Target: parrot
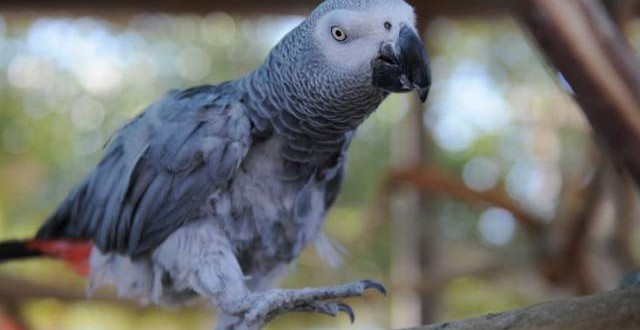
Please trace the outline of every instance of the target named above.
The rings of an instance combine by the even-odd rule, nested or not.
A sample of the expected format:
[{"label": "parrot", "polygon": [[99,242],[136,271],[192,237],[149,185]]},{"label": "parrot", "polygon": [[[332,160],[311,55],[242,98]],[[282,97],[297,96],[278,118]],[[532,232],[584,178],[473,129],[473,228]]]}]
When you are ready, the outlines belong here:
[{"label": "parrot", "polygon": [[384,285],[371,279],[320,288],[282,289],[276,284],[306,247],[325,238],[322,227],[325,216],[338,197],[345,174],[348,149],[358,128],[390,94],[416,92],[424,103],[431,88],[431,71],[427,52],[416,26],[415,8],[403,0],[325,0],[273,47],[260,67],[235,80],[168,92],[117,131],[105,147],[103,158],[50,215],[32,239],[8,241],[0,244],[0,261],[40,257],[58,258],[89,277],[88,291],[111,286],[121,297],[164,306],[181,306],[198,299],[210,302],[219,312],[216,330],[259,330],[276,317],[292,312],[318,313],[333,316],[344,313],[354,322],[354,311],[342,299],[362,296],[367,291],[376,290],[386,295]]}]

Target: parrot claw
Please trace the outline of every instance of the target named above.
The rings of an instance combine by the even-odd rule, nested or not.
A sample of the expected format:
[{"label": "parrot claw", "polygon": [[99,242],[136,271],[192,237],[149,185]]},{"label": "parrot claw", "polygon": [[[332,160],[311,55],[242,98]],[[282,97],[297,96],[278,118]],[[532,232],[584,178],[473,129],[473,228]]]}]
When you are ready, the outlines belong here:
[{"label": "parrot claw", "polygon": [[353,324],[355,323],[355,314],[353,310],[348,304],[342,303],[338,303],[338,310],[348,315],[350,320],[350,323]]},{"label": "parrot claw", "polygon": [[[293,307],[293,308],[287,312],[311,312],[323,314],[334,317],[336,317],[341,313],[345,313],[349,318],[351,324],[355,324],[355,314],[352,308],[348,304],[340,302],[321,302],[315,302],[300,306]],[[283,311],[280,311],[281,314]],[[273,313],[271,316],[273,317]]]},{"label": "parrot claw", "polygon": [[376,290],[386,297],[387,295],[387,291],[385,287],[381,284],[377,282],[370,280],[364,280],[363,282],[364,286],[364,290],[367,290],[372,289]]}]

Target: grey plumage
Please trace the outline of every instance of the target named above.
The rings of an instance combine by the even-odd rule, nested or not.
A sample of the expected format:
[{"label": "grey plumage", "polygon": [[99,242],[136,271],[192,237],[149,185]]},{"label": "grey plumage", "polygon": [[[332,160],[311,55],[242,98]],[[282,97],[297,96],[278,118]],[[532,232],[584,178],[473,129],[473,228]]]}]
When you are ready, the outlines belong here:
[{"label": "grey plumage", "polygon": [[231,92],[230,88],[221,87],[200,87],[179,92],[172,92],[122,129],[114,138],[103,160],[85,181],[66,199],[58,210],[39,231],[36,237],[42,239],[58,237],[73,238],[92,238],[101,251],[126,253],[133,258],[139,257],[156,247],[173,231],[191,219],[199,217],[203,211],[203,204],[212,193],[228,184],[248,151],[251,143],[251,125],[239,96]]},{"label": "grey plumage", "polygon": [[[419,39],[395,50],[395,54],[380,56],[381,49],[395,42],[402,33],[415,35],[413,10],[401,0],[328,0],[321,4],[308,19],[290,33],[276,46],[262,66],[243,78],[215,86],[203,86],[170,93],[116,133],[96,169],[67,198],[37,233],[37,239],[63,238],[92,239],[96,247],[92,254],[92,287],[107,283],[116,286],[121,294],[156,303],[179,304],[198,296],[210,298],[224,312],[219,329],[255,329],[281,313],[289,311],[313,311],[328,314],[347,311],[343,305],[323,300],[359,295],[368,288],[382,288],[373,282],[361,282],[334,288],[281,291],[268,290],[287,264],[293,262],[307,245],[320,238],[322,222],[329,207],[335,202],[343,179],[347,150],[357,127],[374,111],[390,92],[428,91],[426,57]],[[337,43],[327,36],[331,24],[344,24],[354,36],[353,45]],[[409,50],[413,51],[411,62],[401,62]],[[396,29],[385,29],[386,21],[394,21]]]}]

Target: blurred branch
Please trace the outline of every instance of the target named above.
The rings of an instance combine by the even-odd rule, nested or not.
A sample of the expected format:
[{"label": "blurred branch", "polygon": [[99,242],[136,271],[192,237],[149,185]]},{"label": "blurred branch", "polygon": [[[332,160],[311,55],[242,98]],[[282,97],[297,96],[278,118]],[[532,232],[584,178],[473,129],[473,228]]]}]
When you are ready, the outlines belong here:
[{"label": "blurred branch", "polygon": [[394,185],[401,184],[419,188],[430,192],[441,193],[445,194],[455,199],[475,203],[479,202],[502,208],[511,212],[525,229],[534,236],[539,236],[544,230],[544,220],[536,217],[516,206],[512,200],[504,193],[498,190],[494,190],[486,192],[479,192],[469,189],[463,182],[437,170],[432,168],[413,168],[413,169],[393,171],[390,175],[390,185]]},{"label": "blurred branch", "polygon": [[597,210],[603,194],[604,178],[604,168],[601,166],[596,169],[596,173],[589,186],[586,197],[582,208],[575,218],[567,233],[568,238],[565,242],[561,255],[561,261],[556,267],[563,270],[565,274],[571,274],[575,279],[577,292],[580,294],[586,294],[598,291],[598,287],[591,273],[588,250],[591,229],[595,220]]},{"label": "blurred branch", "polygon": [[638,215],[638,208],[636,191],[636,187],[633,183],[631,178],[625,173],[614,173],[615,177],[614,185],[615,185],[614,195],[615,211],[615,225],[613,237],[611,241],[610,246],[613,258],[617,263],[623,272],[627,273],[638,268],[638,264],[633,255],[631,250],[632,244],[631,236],[633,232],[635,220]]},{"label": "blurred branch", "polygon": [[640,2],[639,0],[605,0],[604,3],[614,20],[622,32],[626,35],[628,35],[630,31],[630,23],[637,15]]},{"label": "blurred branch", "polygon": [[605,329],[626,330],[638,329],[640,322],[640,288],[625,289],[593,296],[545,303],[521,309],[495,314],[491,314],[481,317],[464,321],[440,324],[416,328],[412,330],[475,330],[498,329],[521,330],[601,330]]},{"label": "blurred branch", "polygon": [[[4,11],[11,10],[13,15],[17,13],[27,13],[35,11],[48,11],[52,12],[61,11],[74,14],[110,16],[117,14],[127,16],[138,13],[153,12],[182,13],[206,13],[214,11],[223,11],[244,14],[298,14],[305,13],[318,4],[318,0],[281,0],[261,1],[255,0],[233,1],[211,0],[160,0],[154,1],[98,0],[89,2],[82,0],[61,0],[57,1],[39,0],[9,0],[0,2],[0,10]],[[430,16],[487,16],[503,14],[509,10],[514,4],[514,0],[456,0],[455,2],[439,1],[414,1],[418,16],[424,18]]]},{"label": "blurred branch", "polygon": [[562,74],[571,87],[578,101],[598,135],[611,150],[616,159],[627,167],[637,182],[640,181],[640,65],[631,48],[605,10],[600,2],[593,0],[523,0],[515,12],[544,51],[548,59]]},{"label": "blurred branch", "polygon": [[56,287],[33,283],[29,281],[21,280],[6,276],[0,276],[0,301],[19,302],[30,299],[47,298],[52,298],[60,301],[69,302],[83,301],[90,300],[107,302],[115,304],[131,306],[137,308],[142,308],[135,302],[127,300],[121,300],[109,295],[101,295],[97,294],[90,297],[83,291],[71,288]]},{"label": "blurred branch", "polygon": [[[598,291],[599,287],[592,274],[588,251],[591,228],[595,220],[597,208],[602,197],[603,185],[603,174],[602,161],[597,161],[596,171],[588,186],[584,188],[584,196],[577,198],[582,201],[575,211],[568,215],[570,220],[560,236],[561,242],[557,245],[549,245],[554,229],[541,219],[521,209],[502,191],[498,189],[485,192],[479,192],[471,190],[461,181],[433,168],[416,168],[394,171],[390,174],[386,188],[379,197],[375,207],[382,207],[386,202],[391,190],[400,185],[414,187],[430,193],[440,193],[456,199],[472,203],[483,203],[503,208],[512,213],[528,233],[536,253],[537,263],[544,278],[553,284],[574,285],[577,293],[586,294]],[[424,285],[430,290],[446,283],[449,279],[443,278]]]},{"label": "blurred branch", "polygon": [[[490,278],[507,270],[512,266],[505,263],[492,262],[486,264],[477,266],[474,268],[465,269],[438,276],[436,278],[423,280],[418,289],[422,294],[428,294],[442,290],[445,287],[452,281],[462,277],[485,278]],[[402,285],[394,283],[394,287]]]}]

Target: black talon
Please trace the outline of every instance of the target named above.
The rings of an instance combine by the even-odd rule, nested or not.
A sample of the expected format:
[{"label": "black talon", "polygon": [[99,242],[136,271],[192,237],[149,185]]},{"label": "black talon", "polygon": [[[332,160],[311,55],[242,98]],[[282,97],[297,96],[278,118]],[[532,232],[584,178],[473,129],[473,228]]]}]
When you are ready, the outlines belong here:
[{"label": "black talon", "polygon": [[374,281],[369,280],[365,280],[364,282],[363,280],[364,288],[365,290],[372,289],[374,289],[378,291],[385,296],[387,296],[387,291],[385,287],[381,284]]},{"label": "black talon", "polygon": [[349,316],[351,324],[354,324],[355,322],[355,315],[353,309],[348,305],[343,303],[339,303],[338,306],[339,311],[346,313]]}]

